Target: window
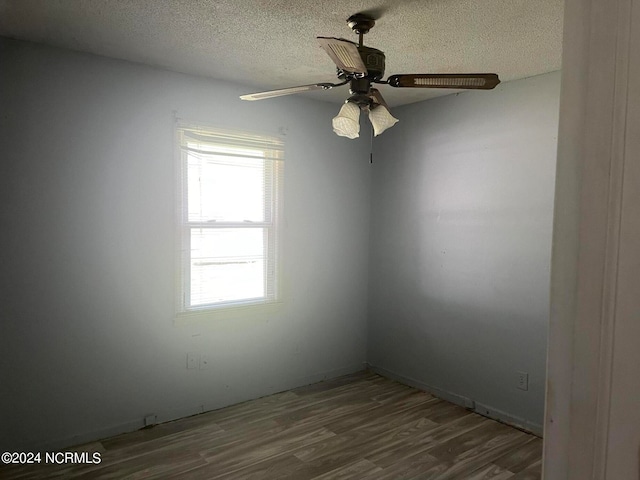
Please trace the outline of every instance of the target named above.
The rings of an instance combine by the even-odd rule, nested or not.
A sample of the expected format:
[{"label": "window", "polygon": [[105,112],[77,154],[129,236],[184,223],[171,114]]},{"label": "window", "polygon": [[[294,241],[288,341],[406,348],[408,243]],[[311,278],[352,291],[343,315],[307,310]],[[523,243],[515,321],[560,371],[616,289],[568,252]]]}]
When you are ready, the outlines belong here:
[{"label": "window", "polygon": [[280,217],[283,162],[283,143],[277,138],[192,126],[179,125],[177,130],[180,168],[180,299],[182,312],[198,311],[217,308],[275,302],[278,298],[278,234]]}]

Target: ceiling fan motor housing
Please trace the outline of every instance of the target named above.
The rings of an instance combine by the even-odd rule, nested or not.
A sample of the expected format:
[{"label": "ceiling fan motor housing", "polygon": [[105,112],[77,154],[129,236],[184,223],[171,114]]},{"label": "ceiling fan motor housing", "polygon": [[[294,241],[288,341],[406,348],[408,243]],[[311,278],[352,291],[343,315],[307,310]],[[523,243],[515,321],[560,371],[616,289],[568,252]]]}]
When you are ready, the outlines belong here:
[{"label": "ceiling fan motor housing", "polygon": [[358,50],[363,61],[367,69],[368,74],[367,77],[371,80],[379,80],[383,77],[385,69],[385,56],[383,52],[374,48],[363,46],[359,46]]},{"label": "ceiling fan motor housing", "polygon": [[384,76],[385,66],[385,56],[383,52],[377,49],[364,46],[359,46],[358,51],[367,70],[367,75],[357,74],[350,73],[338,68],[337,73],[338,78],[345,80],[351,80],[355,78],[365,78],[371,81],[375,81],[379,80]]}]

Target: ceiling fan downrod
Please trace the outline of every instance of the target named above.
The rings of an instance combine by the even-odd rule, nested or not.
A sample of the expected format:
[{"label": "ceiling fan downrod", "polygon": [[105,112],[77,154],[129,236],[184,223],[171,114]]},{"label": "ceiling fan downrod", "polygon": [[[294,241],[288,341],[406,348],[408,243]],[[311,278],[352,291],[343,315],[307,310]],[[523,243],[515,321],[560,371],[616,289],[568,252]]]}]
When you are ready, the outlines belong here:
[{"label": "ceiling fan downrod", "polygon": [[375,25],[375,20],[366,14],[359,13],[353,15],[347,19],[347,23],[352,30],[359,35],[359,46],[362,47],[363,45],[363,38],[364,34],[368,33],[371,28]]}]

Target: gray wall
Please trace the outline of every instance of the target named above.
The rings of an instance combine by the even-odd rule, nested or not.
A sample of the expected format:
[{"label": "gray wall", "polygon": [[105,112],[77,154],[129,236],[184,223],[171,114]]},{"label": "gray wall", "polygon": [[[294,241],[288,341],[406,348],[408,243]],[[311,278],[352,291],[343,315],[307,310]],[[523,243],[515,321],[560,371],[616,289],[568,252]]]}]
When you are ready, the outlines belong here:
[{"label": "gray wall", "polygon": [[[514,422],[540,433],[543,421],[546,345],[549,303],[549,274],[560,77],[558,72],[504,84],[490,92],[465,92],[394,110],[401,122],[376,141],[372,185],[369,330],[368,361],[382,372],[437,392],[459,403],[476,405],[477,411]],[[517,371],[529,373],[529,391],[517,390]]]},{"label": "gray wall", "polygon": [[[108,59],[0,39],[0,355],[0,451],[63,446],[141,427],[144,415],[157,414],[159,421],[184,416],[361,369],[365,360],[369,195],[368,140],[349,141],[333,134],[329,125],[337,106],[296,97],[253,103],[240,101],[237,96],[252,89]],[[174,326],[175,264],[173,110],[184,119],[275,134],[283,127],[286,131],[284,265],[285,301],[277,311],[183,326]],[[187,351],[209,355],[208,369],[186,370]]]},{"label": "gray wall", "polygon": [[[144,415],[156,414],[161,422],[361,369],[365,359],[381,371],[463,403],[475,400],[479,409],[535,429],[542,421],[552,207],[559,79],[558,73],[500,85],[494,92],[470,92],[393,110],[401,122],[374,141],[374,167],[368,164],[369,138],[353,141],[334,136],[329,125],[337,106],[298,97],[251,103],[236,98],[251,89],[109,59],[0,39],[0,374],[0,449],[57,448],[141,427]],[[278,309],[185,325],[174,325],[175,263],[173,111],[186,120],[276,134],[286,132],[284,263],[285,300]],[[203,370],[186,370],[187,352],[207,354],[210,366]],[[516,370],[530,373],[530,391],[516,390]]]}]

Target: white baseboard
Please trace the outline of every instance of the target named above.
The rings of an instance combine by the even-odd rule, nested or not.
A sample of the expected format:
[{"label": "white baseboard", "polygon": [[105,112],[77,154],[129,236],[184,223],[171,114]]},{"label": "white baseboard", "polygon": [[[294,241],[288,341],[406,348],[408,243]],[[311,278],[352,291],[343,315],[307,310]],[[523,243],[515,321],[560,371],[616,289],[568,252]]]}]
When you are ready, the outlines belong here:
[{"label": "white baseboard", "polygon": [[435,396],[474,411],[479,414],[515,427],[541,437],[543,433],[543,425],[531,422],[527,420],[487,405],[476,402],[472,399],[464,396],[428,385],[420,381],[388,370],[371,364],[367,364],[370,370],[380,375],[427,392]]},{"label": "white baseboard", "polygon": [[[89,432],[81,433],[70,436],[50,440],[36,443],[32,446],[21,447],[24,450],[46,452],[62,451],[71,447],[78,446],[90,443],[100,439],[111,437],[123,433],[138,430],[144,426],[144,421],[142,418],[139,420],[131,421],[100,429]],[[81,452],[81,449],[76,450]]]},{"label": "white baseboard", "polygon": [[[367,367],[367,363],[358,363],[336,369],[319,372],[287,382],[270,389],[262,394],[251,398],[241,399],[236,402],[230,403],[213,402],[197,405],[174,408],[159,412],[154,412],[156,424],[163,423],[222,408],[242,402],[266,396],[329,379],[365,370]],[[30,446],[26,446],[23,450],[46,452],[59,451],[73,447],[80,447],[85,444],[117,435],[138,430],[145,426],[144,415],[137,419],[92,431],[36,443]]]}]

